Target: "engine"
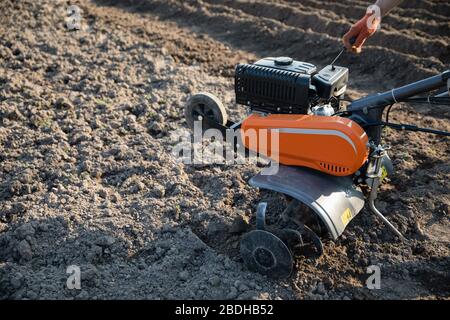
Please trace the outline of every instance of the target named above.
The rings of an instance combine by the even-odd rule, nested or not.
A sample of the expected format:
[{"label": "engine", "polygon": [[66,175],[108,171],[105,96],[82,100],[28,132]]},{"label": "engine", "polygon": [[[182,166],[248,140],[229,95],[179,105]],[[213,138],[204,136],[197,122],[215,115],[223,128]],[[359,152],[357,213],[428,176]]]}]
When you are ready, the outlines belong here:
[{"label": "engine", "polygon": [[[348,68],[334,66],[328,66],[319,71],[313,64],[296,61],[287,57],[279,58],[265,58],[253,64],[241,64],[237,66],[235,74],[235,90],[237,103],[248,106],[253,113],[241,123],[242,140],[247,149],[253,150],[285,165],[304,166],[336,176],[347,176],[353,174],[368,160],[368,138],[363,129],[355,122],[347,118],[334,116],[345,93],[348,80]],[[277,142],[271,141],[273,132],[278,132]]]},{"label": "engine", "polygon": [[348,68],[333,66],[327,66],[318,72],[315,65],[294,60],[288,57],[269,58],[259,60],[253,64],[240,64],[236,67],[235,76],[235,90],[237,103],[248,106],[253,111],[274,114],[312,114],[329,116],[339,109],[340,101],[345,92],[348,80]]}]

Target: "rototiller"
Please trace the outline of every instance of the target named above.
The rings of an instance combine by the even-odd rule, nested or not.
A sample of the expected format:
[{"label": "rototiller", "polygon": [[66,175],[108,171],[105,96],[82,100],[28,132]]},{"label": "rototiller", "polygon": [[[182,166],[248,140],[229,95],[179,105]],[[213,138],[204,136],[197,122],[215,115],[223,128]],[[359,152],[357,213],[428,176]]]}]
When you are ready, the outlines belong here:
[{"label": "rototiller", "polygon": [[[266,226],[265,217],[267,203],[260,203],[257,208],[256,219],[256,229],[243,236],[240,247],[241,256],[249,269],[273,277],[286,277],[292,272],[294,255],[307,253],[319,257],[323,251],[321,236],[329,235],[334,239],[338,238],[352,219],[360,212],[367,199],[370,210],[402,239],[402,235],[377,209],[374,202],[377,196],[377,191],[384,178],[394,170],[387,152],[388,147],[380,143],[383,126],[401,130],[419,131],[449,136],[448,132],[389,122],[389,111],[394,103],[401,102],[450,105],[450,71],[382,93],[369,96],[344,104],[344,96],[347,86],[349,72],[347,68],[330,64],[318,72],[315,65],[294,60],[288,57],[262,59],[253,64],[239,64],[235,71],[235,86],[236,102],[248,108],[248,117],[236,123],[229,121],[224,107],[218,98],[208,93],[200,93],[192,96],[186,104],[185,114],[188,125],[193,127],[196,120],[201,121],[202,129],[219,129],[225,137],[227,130],[238,130],[242,141],[228,141],[236,148],[241,144],[249,151],[272,158],[269,134],[275,130],[278,134],[277,158],[278,168],[272,166],[249,180],[252,186],[278,192],[287,196],[288,204],[276,223]],[[246,135],[249,129],[263,134],[256,145],[249,142]],[[383,122],[383,112],[387,106],[386,119]]]}]

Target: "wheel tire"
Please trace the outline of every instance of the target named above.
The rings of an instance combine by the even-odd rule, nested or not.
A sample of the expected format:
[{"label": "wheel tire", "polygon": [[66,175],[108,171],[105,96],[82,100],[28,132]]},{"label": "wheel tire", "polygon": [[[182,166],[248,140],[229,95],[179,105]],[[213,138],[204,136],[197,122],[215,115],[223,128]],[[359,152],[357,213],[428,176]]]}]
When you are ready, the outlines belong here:
[{"label": "wheel tire", "polygon": [[[198,121],[201,120],[201,113],[208,117],[211,120],[225,126],[228,120],[227,114],[225,108],[222,103],[217,97],[212,94],[204,92],[201,92],[190,97],[187,102],[185,106],[185,118],[188,125],[191,130],[195,129],[194,128],[194,121]],[[206,122],[204,122],[202,127],[205,131],[210,128]]]},{"label": "wheel tire", "polygon": [[260,273],[272,278],[286,278],[291,274],[293,267],[293,259],[290,251],[283,241],[273,234],[269,232],[261,230],[254,230],[244,235],[240,244],[240,252],[245,264],[249,270]]}]

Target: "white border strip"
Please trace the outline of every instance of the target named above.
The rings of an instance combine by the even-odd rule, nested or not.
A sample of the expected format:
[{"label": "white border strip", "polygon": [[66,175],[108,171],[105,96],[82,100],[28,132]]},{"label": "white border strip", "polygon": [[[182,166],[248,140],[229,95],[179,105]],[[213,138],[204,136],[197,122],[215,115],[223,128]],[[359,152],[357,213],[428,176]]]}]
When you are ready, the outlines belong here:
[{"label": "white border strip", "polygon": [[298,134],[303,134],[324,135],[330,135],[337,136],[343,139],[349,143],[352,147],[356,155],[357,152],[355,144],[353,142],[348,136],[341,132],[336,130],[313,129],[309,129],[287,128],[271,128],[271,130],[277,130],[281,133]]}]

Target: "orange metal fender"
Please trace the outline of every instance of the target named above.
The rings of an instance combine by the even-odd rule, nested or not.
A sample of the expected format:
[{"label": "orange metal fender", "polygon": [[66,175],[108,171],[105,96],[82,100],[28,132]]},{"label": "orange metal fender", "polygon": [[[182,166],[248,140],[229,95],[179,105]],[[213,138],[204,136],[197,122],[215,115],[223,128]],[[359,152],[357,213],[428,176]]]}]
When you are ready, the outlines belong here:
[{"label": "orange metal fender", "polygon": [[[265,115],[253,114],[244,120],[241,126],[241,133],[243,142],[246,148],[269,157],[282,164],[288,165],[309,167],[335,176],[346,176],[355,173],[367,160],[369,152],[368,143],[368,138],[364,130],[355,122],[349,119],[336,116],[325,116],[290,114],[275,114]],[[271,137],[278,140],[271,141]],[[278,156],[276,151],[278,148]]]}]

